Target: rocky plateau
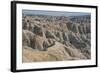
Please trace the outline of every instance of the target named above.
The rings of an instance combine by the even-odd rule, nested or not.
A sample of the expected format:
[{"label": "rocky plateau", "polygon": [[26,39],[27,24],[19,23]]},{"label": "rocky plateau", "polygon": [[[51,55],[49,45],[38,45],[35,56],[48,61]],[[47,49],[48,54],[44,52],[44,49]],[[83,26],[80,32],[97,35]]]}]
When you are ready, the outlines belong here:
[{"label": "rocky plateau", "polygon": [[64,16],[57,16],[39,15],[26,15],[22,17],[22,53],[22,61],[26,63],[31,62],[38,62],[59,61],[80,60],[84,60],[91,59],[91,17],[89,15],[79,16],[72,16],[68,17]]}]

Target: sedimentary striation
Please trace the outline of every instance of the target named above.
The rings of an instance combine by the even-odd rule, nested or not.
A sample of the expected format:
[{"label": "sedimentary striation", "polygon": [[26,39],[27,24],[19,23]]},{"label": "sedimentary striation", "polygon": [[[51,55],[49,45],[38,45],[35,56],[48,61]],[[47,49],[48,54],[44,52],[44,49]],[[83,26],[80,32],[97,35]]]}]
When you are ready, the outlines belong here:
[{"label": "sedimentary striation", "polygon": [[57,61],[72,60],[89,59],[91,58],[91,26],[90,19],[91,19],[89,15],[79,16],[72,16],[68,17],[62,16],[53,16],[39,15],[35,15],[29,16],[31,15],[26,15],[22,17],[22,53],[23,51],[22,57],[23,62],[35,62],[52,61]]}]

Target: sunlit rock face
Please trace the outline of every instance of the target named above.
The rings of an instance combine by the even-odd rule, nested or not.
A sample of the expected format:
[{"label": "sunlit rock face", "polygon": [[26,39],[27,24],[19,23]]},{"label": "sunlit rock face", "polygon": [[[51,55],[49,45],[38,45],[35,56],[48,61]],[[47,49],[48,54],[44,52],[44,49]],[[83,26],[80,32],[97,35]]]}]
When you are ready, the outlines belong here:
[{"label": "sunlit rock face", "polygon": [[90,23],[91,21],[91,17],[89,15],[79,16],[73,16],[69,17],[61,16],[57,16],[35,15],[30,16],[26,15],[27,16],[23,16],[22,27],[22,48],[23,52],[22,57],[23,62],[37,62],[50,61],[54,61],[75,60],[86,59],[90,59],[91,57],[91,27]]}]

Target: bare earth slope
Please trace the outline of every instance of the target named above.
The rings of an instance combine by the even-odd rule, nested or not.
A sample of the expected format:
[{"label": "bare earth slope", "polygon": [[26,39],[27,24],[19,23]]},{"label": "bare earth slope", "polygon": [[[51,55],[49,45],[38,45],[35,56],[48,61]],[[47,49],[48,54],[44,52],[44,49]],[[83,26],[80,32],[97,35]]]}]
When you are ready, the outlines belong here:
[{"label": "bare earth slope", "polygon": [[54,16],[36,15],[31,16],[25,15],[27,16],[23,16],[23,23],[22,28],[23,26],[22,37],[22,43],[23,49],[22,47],[23,53],[23,62],[36,62],[51,61],[55,61],[72,60],[89,59],[91,58],[91,39],[90,34],[91,36],[90,23],[90,16],[74,16],[70,17],[60,16]]}]

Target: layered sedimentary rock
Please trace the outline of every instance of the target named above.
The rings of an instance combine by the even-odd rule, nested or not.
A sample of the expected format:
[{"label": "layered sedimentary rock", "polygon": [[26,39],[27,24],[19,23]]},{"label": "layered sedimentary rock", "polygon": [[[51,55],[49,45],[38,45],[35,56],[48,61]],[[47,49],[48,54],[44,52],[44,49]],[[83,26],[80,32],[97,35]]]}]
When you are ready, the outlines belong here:
[{"label": "layered sedimentary rock", "polygon": [[34,15],[30,16],[26,15],[27,16],[23,16],[23,23],[22,28],[23,26],[22,37],[23,55],[23,62],[32,62],[49,61],[56,61],[71,60],[88,59],[92,58],[91,57],[91,29],[90,17],[89,15],[85,16],[73,16],[69,17],[61,16],[54,16],[38,15]]}]

